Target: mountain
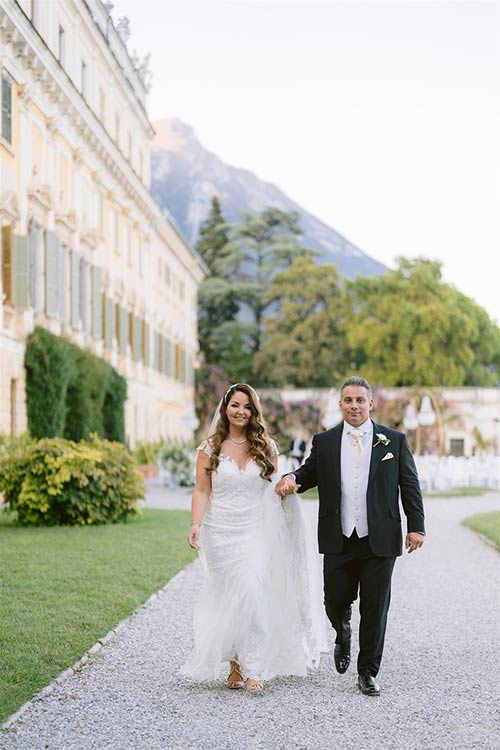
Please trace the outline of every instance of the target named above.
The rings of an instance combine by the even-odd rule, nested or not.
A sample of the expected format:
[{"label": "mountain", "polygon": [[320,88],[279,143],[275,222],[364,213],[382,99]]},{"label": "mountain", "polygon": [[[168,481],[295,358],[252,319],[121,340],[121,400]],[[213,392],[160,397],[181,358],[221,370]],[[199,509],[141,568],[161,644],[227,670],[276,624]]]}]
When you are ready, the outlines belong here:
[{"label": "mountain", "polygon": [[231,223],[240,221],[242,211],[257,213],[269,204],[286,211],[296,211],[300,217],[300,225],[303,233],[302,245],[320,251],[319,263],[335,263],[343,274],[352,278],[358,273],[367,277],[385,272],[387,267],[367,255],[335,230],[306,211],[292,200],[275,185],[261,180],[250,171],[225,164],[220,158],[206,150],[198,140],[193,129],[178,119],[168,118],[153,123],[156,133],[151,162],[151,186],[153,194],[162,207],[167,210],[189,243],[195,245],[200,224],[208,215],[212,195],[218,195],[225,219]]}]

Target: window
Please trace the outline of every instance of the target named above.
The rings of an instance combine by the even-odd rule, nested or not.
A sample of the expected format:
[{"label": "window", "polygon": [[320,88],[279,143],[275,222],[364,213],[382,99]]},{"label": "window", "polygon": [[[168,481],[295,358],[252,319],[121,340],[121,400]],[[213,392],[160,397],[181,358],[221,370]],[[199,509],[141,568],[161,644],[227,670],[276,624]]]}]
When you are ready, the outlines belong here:
[{"label": "window", "polygon": [[87,94],[87,67],[86,63],[82,60],[81,65],[81,93],[84,98],[86,98]]},{"label": "window", "polygon": [[453,456],[464,456],[464,439],[450,439],[450,454]]},{"label": "window", "polygon": [[1,137],[9,143],[12,143],[12,78],[3,70],[1,81]]},{"label": "window", "polygon": [[66,61],[66,49],[65,32],[63,27],[59,25],[58,36],[58,60],[60,64],[64,66]]}]

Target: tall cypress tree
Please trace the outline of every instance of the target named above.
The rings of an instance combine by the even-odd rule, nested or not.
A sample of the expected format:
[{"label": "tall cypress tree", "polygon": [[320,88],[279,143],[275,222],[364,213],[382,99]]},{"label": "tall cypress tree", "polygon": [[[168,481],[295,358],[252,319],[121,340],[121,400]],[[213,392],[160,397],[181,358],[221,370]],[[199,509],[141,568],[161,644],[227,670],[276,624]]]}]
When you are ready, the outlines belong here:
[{"label": "tall cypress tree", "polygon": [[239,309],[236,292],[224,268],[224,259],[229,239],[229,227],[223,217],[220,202],[217,196],[212,196],[211,209],[206,220],[201,224],[196,249],[206,263],[211,275],[200,284],[198,295],[198,330],[200,350],[206,365],[218,364],[218,347],[214,340],[214,334],[224,323],[233,322]]}]

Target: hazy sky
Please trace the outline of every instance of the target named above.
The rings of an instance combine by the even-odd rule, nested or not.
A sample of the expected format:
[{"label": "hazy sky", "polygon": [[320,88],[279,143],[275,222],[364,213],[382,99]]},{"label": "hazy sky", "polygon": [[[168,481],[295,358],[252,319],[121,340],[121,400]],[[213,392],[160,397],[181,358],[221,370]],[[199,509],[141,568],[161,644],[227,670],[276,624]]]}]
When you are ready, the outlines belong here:
[{"label": "hazy sky", "polygon": [[263,179],[275,183],[294,200],[340,232],[369,255],[391,266],[398,255],[442,260],[444,278],[485,307],[493,318],[500,322],[500,74],[499,9],[497,2],[442,0],[347,1],[231,0],[137,0],[114,3],[113,18],[128,15],[133,33],[128,46],[142,55],[149,51],[154,78],[148,106],[151,119],[176,116],[193,126],[202,144],[231,165],[248,168]]}]

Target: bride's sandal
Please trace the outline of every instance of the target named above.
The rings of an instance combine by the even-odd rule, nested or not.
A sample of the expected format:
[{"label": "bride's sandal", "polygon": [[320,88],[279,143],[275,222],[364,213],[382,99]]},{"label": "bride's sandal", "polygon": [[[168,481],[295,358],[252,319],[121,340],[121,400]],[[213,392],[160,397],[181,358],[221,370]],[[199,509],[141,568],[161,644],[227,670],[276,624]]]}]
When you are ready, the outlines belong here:
[{"label": "bride's sandal", "polygon": [[227,680],[227,684],[228,688],[233,689],[241,689],[244,685],[243,676],[241,672],[240,667],[237,661],[232,660],[230,663],[230,671]]},{"label": "bride's sandal", "polygon": [[259,680],[255,680],[251,678],[247,678],[246,683],[246,692],[253,694],[259,694],[263,692],[264,686],[263,682]]}]

